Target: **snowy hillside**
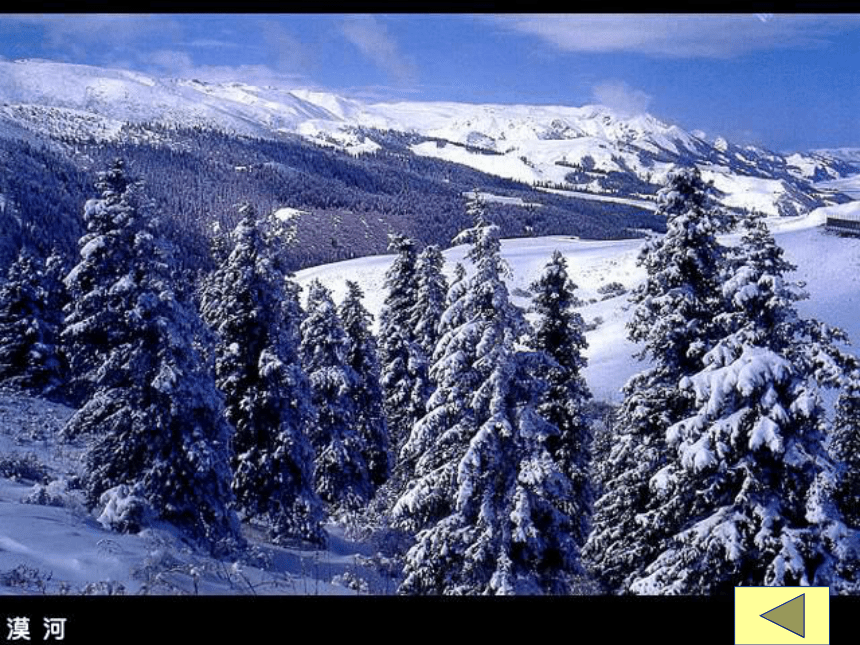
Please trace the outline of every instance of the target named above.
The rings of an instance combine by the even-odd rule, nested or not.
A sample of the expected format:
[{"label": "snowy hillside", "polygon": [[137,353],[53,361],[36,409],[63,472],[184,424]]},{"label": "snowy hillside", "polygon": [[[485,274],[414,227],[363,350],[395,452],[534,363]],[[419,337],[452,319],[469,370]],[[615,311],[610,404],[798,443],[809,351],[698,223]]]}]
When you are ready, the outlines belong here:
[{"label": "snowy hillside", "polygon": [[[587,241],[562,237],[504,240],[501,253],[511,266],[513,274],[509,286],[518,305],[527,306],[529,301],[524,292],[538,276],[554,250],[558,249],[566,257],[571,278],[579,287],[577,294],[586,304],[579,310],[587,323],[600,322],[595,329],[586,334],[589,346],[586,353],[589,363],[585,376],[596,399],[618,403],[621,399],[620,387],[643,366],[631,356],[637,348],[627,340],[625,326],[631,315],[626,294],[604,299],[598,288],[619,281],[628,291],[644,279],[644,270],[635,264],[642,240],[606,241]],[[841,237],[825,232],[822,226],[826,213],[857,211],[859,201],[844,205],[819,209],[806,216],[768,219],[768,223],[790,261],[798,266],[796,278],[805,282],[811,298],[798,304],[801,313],[845,329],[855,344],[860,342],[860,320],[856,315],[860,299],[860,238]],[[332,289],[338,302],[346,294],[346,279],[357,281],[366,293],[366,306],[378,318],[384,296],[384,275],[394,256],[374,256],[302,270],[296,276],[304,287],[316,278]],[[444,252],[446,260],[445,272],[450,277],[457,262],[463,262],[466,247],[456,247]],[[725,243],[732,243],[737,235],[724,237]]]},{"label": "snowy hillside", "polygon": [[209,83],[194,79],[161,79],[135,72],[33,60],[0,63],[0,133],[20,137],[22,132],[39,132],[53,137],[111,139],[122,137],[124,124],[156,123],[183,126],[207,125],[244,135],[273,138],[285,133],[297,133],[316,143],[360,155],[380,150],[383,132],[405,133],[414,139],[408,147],[414,154],[442,159],[515,180],[598,195],[649,200],[674,165],[698,164],[724,193],[723,202],[732,207],[758,210],[768,215],[802,214],[826,203],[811,182],[839,179],[860,172],[860,161],[855,151],[822,151],[785,157],[749,146],[743,148],[719,138],[711,142],[646,114],[626,118],[603,106],[478,105],[440,102],[363,103],[324,92],[292,88],[257,87],[243,83]]},{"label": "snowy hillside", "polygon": [[251,529],[246,536],[252,547],[246,560],[232,563],[211,559],[188,547],[173,528],[166,525],[147,529],[136,535],[119,534],[103,527],[85,508],[75,482],[79,472],[82,447],[57,442],[56,436],[73,410],[40,399],[4,390],[0,392],[0,596],[28,594],[68,594],[72,595],[147,594],[259,595],[274,594],[331,595],[382,594],[392,592],[392,581],[379,574],[380,559],[371,543],[356,543],[345,538],[342,529],[329,526],[329,548],[325,551],[271,546]]}]

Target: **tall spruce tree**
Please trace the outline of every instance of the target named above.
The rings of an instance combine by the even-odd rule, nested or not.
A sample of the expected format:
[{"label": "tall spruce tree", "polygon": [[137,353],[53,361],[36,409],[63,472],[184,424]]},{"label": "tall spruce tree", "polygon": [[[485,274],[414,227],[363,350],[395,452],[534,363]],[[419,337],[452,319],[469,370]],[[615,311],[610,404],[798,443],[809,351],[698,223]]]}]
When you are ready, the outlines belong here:
[{"label": "tall spruce tree", "polygon": [[391,469],[391,458],[387,425],[384,412],[376,340],[371,332],[372,316],[362,304],[363,293],[359,285],[352,281],[347,281],[347,294],[340,306],[339,313],[348,342],[346,354],[346,363],[355,373],[356,379],[350,395],[354,406],[355,418],[365,451],[363,455],[374,488],[387,482]]},{"label": "tall spruce tree", "polygon": [[83,217],[89,232],[81,241],[81,260],[66,279],[72,298],[64,332],[80,379],[87,384],[88,395],[80,409],[68,421],[65,431],[69,437],[87,433],[92,439],[86,455],[85,493],[90,507],[101,506],[113,526],[133,530],[147,520],[145,509],[183,529],[188,537],[220,555],[242,545],[237,518],[229,508],[232,497],[229,486],[229,428],[222,418],[223,402],[193,345],[199,318],[190,307],[176,299],[171,288],[173,263],[169,247],[162,240],[136,185],[128,181],[123,164],[118,160],[98,181],[101,198],[88,200]]},{"label": "tall spruce tree", "polygon": [[846,370],[841,392],[837,401],[830,450],[830,454],[835,463],[836,471],[830,493],[846,525],[843,531],[831,529],[831,540],[837,560],[834,567],[834,577],[829,583],[832,591],[844,594],[855,594],[860,592],[860,509],[860,370],[855,360]]},{"label": "tall spruce tree", "polygon": [[233,247],[220,266],[205,282],[201,297],[203,317],[218,336],[215,360],[216,384],[226,396],[225,418],[236,428],[233,438],[232,485],[238,508],[245,516],[265,521],[274,542],[298,538],[321,544],[325,542],[322,505],[315,491],[313,476],[313,452],[308,435],[317,421],[310,386],[299,360],[295,294],[288,286],[289,280],[279,269],[259,227],[253,207],[245,206],[239,211],[242,218],[232,235]]},{"label": "tall spruce tree", "polygon": [[393,449],[399,449],[415,422],[423,415],[425,407],[427,360],[416,337],[413,321],[417,300],[417,278],[416,269],[417,257],[414,240],[398,235],[390,235],[389,249],[396,252],[397,256],[385,275],[386,296],[380,315],[380,344],[381,384],[383,388],[385,410]]},{"label": "tall spruce tree", "polygon": [[860,370],[855,369],[848,374],[836,405],[836,413],[833,425],[831,448],[832,457],[840,466],[839,479],[835,496],[847,524],[860,530]]},{"label": "tall spruce tree", "polygon": [[367,450],[356,423],[356,409],[352,398],[358,379],[356,372],[347,363],[348,340],[336,311],[330,290],[316,280],[309,285],[307,315],[301,327],[302,335],[301,356],[312,387],[313,401],[318,411],[318,421],[310,437],[316,453],[314,474],[319,495],[336,510],[354,511],[364,506],[370,497],[372,489],[368,467],[364,458]]},{"label": "tall spruce tree", "polygon": [[62,360],[59,349],[59,318],[56,311],[52,310],[51,291],[54,286],[40,258],[29,249],[22,249],[17,259],[9,268],[5,281],[0,288],[0,380],[19,387],[37,391],[48,395],[57,393],[63,378]]},{"label": "tall spruce tree", "polygon": [[722,290],[727,310],[716,317],[725,334],[704,356],[704,366],[695,374],[683,377],[678,385],[696,402],[692,413],[667,427],[668,461],[652,480],[655,487],[672,493],[659,496],[661,506],[651,518],[673,528],[671,539],[660,549],[652,563],[631,582],[630,589],[636,593],[727,594],[736,586],[828,585],[839,566],[846,528],[831,497],[835,468],[825,449],[828,425],[819,389],[836,383],[847,360],[837,345],[845,335],[816,321],[800,319],[793,303],[806,297],[798,285],[785,281],[785,274],[792,270],[761,218],[746,217],[740,246],[728,266]]},{"label": "tall spruce tree", "polygon": [[500,256],[498,228],[487,223],[479,213],[477,225],[460,235],[456,242],[472,242],[469,256],[477,271],[443,315],[447,330],[438,343],[433,372],[438,388],[429,401],[427,414],[416,424],[403,450],[415,462],[414,477],[393,509],[395,523],[417,532],[416,544],[406,554],[405,578],[398,592],[409,594],[466,594],[567,593],[570,574],[578,569],[578,550],[573,537],[575,520],[564,512],[573,487],[546,446],[559,431],[536,412],[543,384],[532,376],[538,356],[517,350],[516,343],[528,331],[523,312],[511,303],[502,277],[508,269]]},{"label": "tall spruce tree", "polygon": [[64,326],[64,312],[69,302],[69,294],[64,281],[68,271],[68,264],[66,259],[57,249],[53,249],[45,261],[45,266],[42,283],[45,306],[45,318],[49,327],[52,331],[53,344],[56,349],[54,353],[58,366],[58,380],[60,384],[55,393],[59,396],[65,398],[67,384],[69,376],[67,360],[61,337],[61,333]]},{"label": "tall spruce tree", "polygon": [[646,242],[637,262],[647,270],[645,282],[630,296],[635,308],[628,329],[629,338],[644,345],[640,358],[650,359],[653,365],[630,379],[624,388],[625,397],[615,421],[615,441],[605,463],[600,464],[603,494],[596,502],[592,530],[582,554],[592,573],[610,590],[625,590],[631,577],[642,572],[661,550],[673,528],[649,518],[649,513],[660,506],[660,490],[652,486],[654,476],[666,465],[665,428],[688,416],[694,405],[692,393],[677,386],[681,379],[700,370],[703,357],[720,336],[717,318],[723,303],[719,290],[719,272],[724,252],[715,235],[729,223],[713,206],[710,193],[697,170],[681,169],[671,175],[667,186],[660,191],[658,213],[666,217],[667,231],[663,237]]},{"label": "tall spruce tree", "polygon": [[531,287],[534,296],[532,309],[537,315],[533,334],[528,343],[529,347],[550,357],[552,361],[540,375],[546,382],[547,388],[540,400],[538,413],[559,430],[559,434],[549,438],[548,448],[571,482],[573,489],[568,514],[578,520],[574,537],[578,545],[583,546],[589,529],[589,518],[593,501],[589,473],[591,430],[585,417],[585,405],[591,395],[582,373],[587,363],[583,353],[587,347],[582,316],[574,310],[576,285],[568,278],[566,259],[556,250],[541,276]]},{"label": "tall spruce tree", "polygon": [[448,283],[442,271],[444,266],[445,260],[438,246],[429,245],[417,256],[416,269],[417,295],[411,322],[415,337],[425,356],[432,359],[439,337],[439,325],[442,314],[446,308],[446,299],[448,291]]},{"label": "tall spruce tree", "polygon": [[129,330],[121,312],[133,310],[132,295],[126,290],[112,287],[136,265],[135,248],[136,236],[143,226],[138,213],[139,189],[127,179],[123,162],[119,160],[107,172],[102,174],[97,184],[101,198],[87,202],[84,212],[84,223],[87,231],[79,242],[80,260],[65,278],[71,302],[67,306],[62,338],[63,345],[70,367],[70,391],[74,400],[81,402],[93,394],[97,382],[100,388],[110,383],[112,374],[119,374],[106,368],[111,365],[111,357],[116,355],[115,348],[123,342]]}]

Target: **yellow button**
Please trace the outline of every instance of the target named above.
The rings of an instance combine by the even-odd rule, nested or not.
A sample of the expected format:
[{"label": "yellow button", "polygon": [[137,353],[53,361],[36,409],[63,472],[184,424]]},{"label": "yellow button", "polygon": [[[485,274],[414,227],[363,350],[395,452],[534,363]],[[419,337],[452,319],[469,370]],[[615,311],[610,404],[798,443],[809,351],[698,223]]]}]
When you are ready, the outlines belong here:
[{"label": "yellow button", "polygon": [[829,587],[735,587],[735,639],[736,645],[829,645]]}]

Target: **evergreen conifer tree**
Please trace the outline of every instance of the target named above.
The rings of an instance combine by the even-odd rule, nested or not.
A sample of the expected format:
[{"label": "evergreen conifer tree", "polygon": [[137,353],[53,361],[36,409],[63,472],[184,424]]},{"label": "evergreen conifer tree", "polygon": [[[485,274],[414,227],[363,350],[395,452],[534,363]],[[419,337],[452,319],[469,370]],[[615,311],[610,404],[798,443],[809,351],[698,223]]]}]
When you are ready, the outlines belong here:
[{"label": "evergreen conifer tree", "polygon": [[690,415],[666,427],[668,460],[651,481],[654,486],[671,494],[659,496],[661,504],[651,518],[673,528],[673,534],[644,572],[638,573],[629,588],[636,593],[728,594],[735,586],[786,586],[830,584],[844,550],[845,526],[831,497],[835,471],[825,448],[828,426],[819,387],[835,384],[847,359],[836,345],[845,335],[816,321],[800,319],[793,303],[807,296],[798,285],[785,281],[785,274],[795,268],[786,261],[761,218],[746,217],[740,245],[728,267],[722,288],[727,310],[716,317],[725,334],[705,355],[703,369],[680,380],[680,389],[689,393],[696,406]]},{"label": "evergreen conifer tree", "polygon": [[301,356],[312,387],[313,401],[318,411],[318,421],[311,435],[311,441],[316,453],[314,475],[319,496],[336,509],[351,511],[359,509],[369,500],[372,489],[368,467],[363,456],[368,453],[356,423],[356,411],[352,396],[359,378],[347,361],[348,340],[338,316],[329,290],[316,279],[309,287],[306,319],[302,324]]},{"label": "evergreen conifer tree", "polygon": [[296,537],[320,544],[325,542],[322,505],[315,491],[312,471],[314,456],[308,435],[316,423],[310,385],[299,360],[295,292],[290,289],[288,278],[278,269],[256,220],[253,208],[245,205],[241,210],[241,220],[233,233],[233,249],[205,283],[202,294],[203,317],[218,337],[215,359],[216,384],[226,397],[225,416],[235,429],[233,440],[232,485],[239,509],[245,516],[265,520],[275,543]]},{"label": "evergreen conifer tree", "polygon": [[837,402],[831,446],[831,452],[834,459],[840,465],[841,471],[835,496],[846,523],[856,529],[860,529],[860,370],[854,369],[847,377],[842,391]]},{"label": "evergreen conifer tree", "polygon": [[70,391],[75,401],[84,401],[94,393],[96,386],[103,387],[110,384],[112,377],[122,372],[113,369],[117,346],[122,345],[129,331],[123,312],[134,311],[136,294],[127,289],[119,288],[127,284],[118,282],[138,263],[135,254],[136,237],[142,227],[137,204],[130,203],[139,199],[138,187],[129,184],[122,161],[118,159],[109,170],[101,174],[97,185],[102,197],[86,202],[83,220],[87,231],[79,242],[80,260],[64,279],[70,298],[61,338],[70,368]]},{"label": "evergreen conifer tree", "polygon": [[414,424],[424,413],[426,402],[427,360],[416,337],[413,322],[417,300],[417,276],[416,269],[417,257],[414,240],[398,235],[391,235],[389,249],[397,252],[397,257],[385,275],[385,285],[387,293],[380,315],[380,344],[381,384],[383,388],[385,411],[393,449],[399,449]]},{"label": "evergreen conifer tree", "polygon": [[391,459],[387,426],[383,408],[382,390],[379,382],[380,372],[376,341],[370,329],[372,317],[362,304],[363,293],[357,282],[347,281],[348,292],[339,309],[339,314],[348,342],[346,354],[346,364],[355,372],[356,378],[351,395],[355,413],[355,420],[365,451],[363,457],[368,469],[372,486],[377,487],[385,483],[391,472]]},{"label": "evergreen conifer tree", "polygon": [[42,283],[44,295],[46,321],[53,332],[54,343],[56,347],[55,355],[58,363],[58,379],[61,385],[56,394],[64,396],[69,376],[67,360],[61,337],[61,333],[64,327],[64,312],[69,302],[69,295],[64,280],[69,271],[66,259],[58,250],[54,249],[45,261],[45,266]]},{"label": "evergreen conifer tree", "polygon": [[448,283],[442,271],[445,260],[438,246],[432,245],[427,247],[418,255],[416,265],[417,298],[412,317],[412,324],[416,339],[426,357],[432,359],[439,337],[439,323],[446,306],[446,299],[448,291]]},{"label": "evergreen conifer tree", "polygon": [[847,366],[841,393],[837,402],[830,449],[830,454],[835,463],[836,471],[830,491],[834,502],[845,523],[845,527],[831,526],[829,537],[836,557],[833,576],[828,584],[833,592],[845,594],[855,594],[860,592],[860,509],[860,371],[855,360]]},{"label": "evergreen conifer tree", "polygon": [[232,551],[242,543],[237,518],[229,508],[232,497],[229,486],[229,428],[222,418],[223,402],[192,343],[199,318],[190,307],[176,299],[171,288],[173,263],[170,250],[159,236],[135,185],[128,181],[123,164],[119,160],[99,179],[100,198],[87,201],[84,217],[89,232],[81,241],[81,260],[66,279],[72,297],[64,334],[72,351],[78,377],[87,383],[89,394],[65,428],[66,435],[90,434],[91,444],[86,455],[85,490],[89,506],[102,506],[102,517],[118,528],[133,530],[148,522],[147,511],[183,529],[187,536],[218,554]]},{"label": "evergreen conifer tree", "polygon": [[479,216],[475,227],[464,232],[455,242],[472,242],[469,256],[477,270],[443,315],[445,332],[438,343],[433,371],[438,388],[429,401],[427,414],[417,423],[402,451],[415,463],[413,478],[393,509],[397,525],[418,532],[415,545],[408,552],[400,593],[466,594],[566,593],[570,574],[578,569],[578,550],[573,538],[575,521],[565,511],[573,488],[546,446],[559,431],[536,413],[543,384],[532,376],[538,356],[517,350],[516,343],[528,330],[523,312],[511,303],[503,279],[507,268],[499,253],[498,229]]},{"label": "evergreen conifer tree", "polygon": [[17,259],[9,268],[5,281],[0,288],[0,380],[16,386],[48,394],[56,393],[62,381],[62,363],[59,351],[59,329],[56,313],[51,310],[49,282],[41,259],[28,249],[22,249]]},{"label": "evergreen conifer tree", "polygon": [[555,251],[543,274],[531,287],[534,294],[533,310],[537,315],[533,335],[529,340],[530,348],[551,357],[552,362],[541,375],[548,386],[541,399],[537,412],[560,431],[549,439],[548,448],[571,482],[573,491],[568,514],[578,520],[574,537],[578,545],[584,545],[589,527],[588,520],[593,502],[589,473],[591,430],[584,416],[584,407],[591,395],[582,373],[587,363],[583,353],[587,346],[584,334],[584,320],[573,308],[576,301],[574,293],[576,287],[568,277],[566,261],[559,251]]},{"label": "evergreen conifer tree", "polygon": [[636,308],[628,329],[630,339],[645,345],[639,357],[651,359],[653,365],[630,379],[624,388],[625,397],[616,419],[615,434],[617,438],[605,463],[600,464],[603,494],[596,502],[592,529],[582,554],[592,573],[610,590],[625,589],[630,576],[641,572],[660,551],[672,528],[649,517],[649,513],[660,505],[659,490],[653,487],[654,477],[666,463],[665,429],[688,415],[695,404],[690,392],[677,387],[681,379],[700,370],[702,358],[720,336],[716,317],[722,306],[719,285],[723,249],[715,237],[729,223],[713,208],[708,189],[697,170],[680,169],[671,175],[667,186],[659,194],[659,213],[666,217],[667,231],[663,237],[646,242],[638,261],[647,271],[646,281],[630,296]]}]

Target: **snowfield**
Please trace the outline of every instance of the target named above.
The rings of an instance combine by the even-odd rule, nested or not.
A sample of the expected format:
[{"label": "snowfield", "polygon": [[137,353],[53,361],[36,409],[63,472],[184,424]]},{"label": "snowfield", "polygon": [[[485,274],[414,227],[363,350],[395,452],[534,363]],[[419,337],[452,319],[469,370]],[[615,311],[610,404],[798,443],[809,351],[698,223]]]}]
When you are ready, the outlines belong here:
[{"label": "snowfield", "polygon": [[[245,529],[251,549],[245,561],[224,563],[204,556],[187,546],[170,526],[156,526],[136,535],[121,535],[104,529],[84,507],[82,493],[76,486],[84,445],[59,443],[54,437],[73,411],[61,405],[7,391],[0,391],[0,595],[49,593],[88,594],[379,594],[394,593],[395,579],[380,573],[388,563],[377,544],[349,538],[342,527],[328,525],[330,544],[326,551],[270,546],[253,527]],[[587,333],[589,366],[584,374],[596,399],[619,403],[624,382],[643,367],[633,356],[637,348],[627,340],[625,326],[631,315],[627,294],[605,296],[597,290],[615,281],[629,291],[642,281],[645,272],[635,264],[643,240],[589,241],[566,237],[505,239],[501,251],[512,268],[508,283],[517,304],[528,306],[528,285],[536,279],[556,248],[565,256],[580,299],[586,302],[579,311],[595,328]],[[767,220],[779,244],[785,248],[788,259],[799,267],[795,278],[805,281],[811,298],[799,304],[801,313],[844,328],[856,342],[860,338],[860,238],[842,237],[826,232],[821,225],[827,213],[858,210],[860,202],[817,210],[808,216]],[[308,284],[316,278],[332,289],[337,303],[345,296],[347,279],[357,281],[365,292],[365,305],[377,318],[384,298],[384,275],[394,256],[375,256],[306,269],[296,275],[306,294]],[[463,261],[465,246],[445,250],[446,274],[451,277],[455,263]]]},{"label": "snowfield", "polygon": [[[585,376],[596,399],[616,403],[622,400],[621,388],[628,378],[642,369],[642,364],[632,357],[638,348],[627,340],[625,326],[631,315],[626,294],[603,300],[598,288],[612,282],[620,282],[628,291],[644,280],[645,272],[635,264],[643,240],[594,241],[565,237],[539,237],[502,240],[502,253],[513,271],[507,283],[517,305],[528,306],[529,300],[521,295],[538,276],[554,250],[560,250],[567,260],[571,278],[578,287],[577,296],[587,303],[579,310],[587,323],[601,322],[596,329],[585,334],[589,345],[586,355],[589,361]],[[860,211],[860,201],[841,205],[817,209],[808,215],[790,218],[773,217],[766,219],[778,242],[785,249],[788,260],[798,266],[795,278],[806,283],[811,298],[798,304],[801,314],[815,317],[846,330],[855,343],[860,343],[860,255],[860,238],[838,236],[823,229],[826,214],[854,212]],[[384,275],[393,260],[393,255],[362,258],[306,269],[297,273],[297,280],[303,287],[316,278],[331,289],[337,302],[346,294],[345,280],[357,281],[365,293],[365,305],[377,320],[384,300]],[[456,262],[464,262],[465,246],[458,246],[444,251],[446,276],[451,278]],[[722,240],[730,245],[738,235],[727,235]]]},{"label": "snowfield", "polygon": [[626,198],[592,193],[586,192],[547,188],[539,188],[540,191],[566,196],[589,200],[623,204],[625,205],[636,206],[646,210],[657,211],[657,205],[655,201],[651,200]]},{"label": "snowfield", "polygon": [[822,182],[816,184],[817,188],[837,190],[855,199],[860,199],[860,175],[853,175],[848,177]]}]

